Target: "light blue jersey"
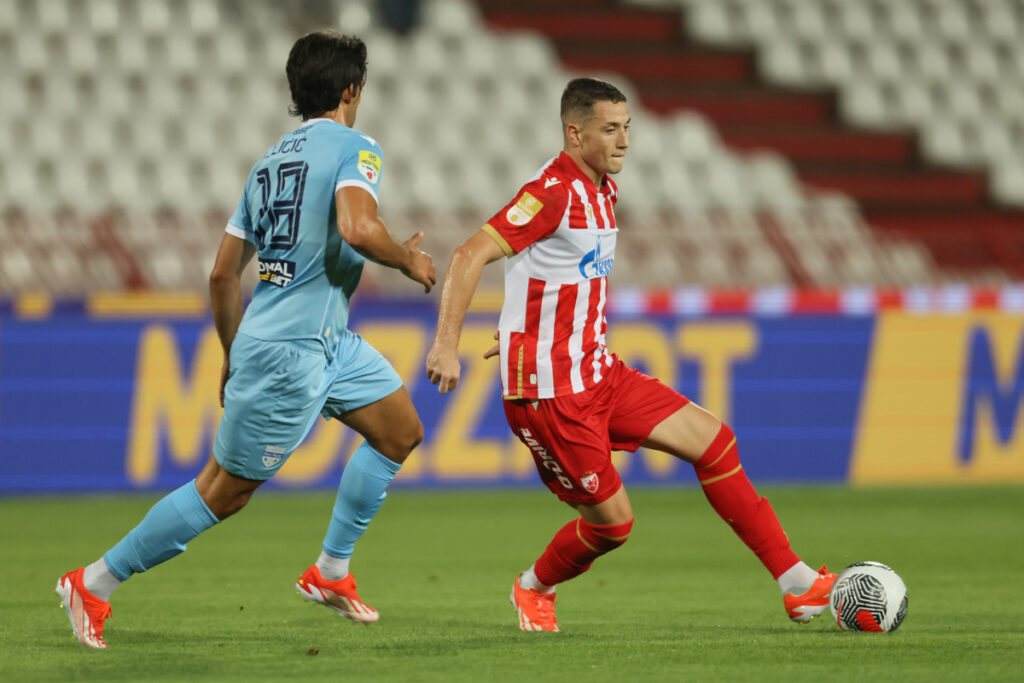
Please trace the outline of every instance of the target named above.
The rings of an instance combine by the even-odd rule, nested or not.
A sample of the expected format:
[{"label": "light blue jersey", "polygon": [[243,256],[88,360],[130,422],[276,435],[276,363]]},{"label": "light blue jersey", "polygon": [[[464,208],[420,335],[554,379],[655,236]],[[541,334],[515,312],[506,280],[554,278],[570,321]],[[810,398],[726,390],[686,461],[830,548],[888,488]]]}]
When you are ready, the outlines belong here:
[{"label": "light blue jersey", "polygon": [[358,283],[365,259],[340,237],[336,225],[335,193],[340,187],[353,186],[363,188],[377,200],[382,162],[382,151],[374,139],[329,119],[314,119],[282,137],[251,170],[243,196],[225,231],[256,246],[260,279],[237,332],[267,341],[308,339],[321,341],[330,358],[348,322],[349,300]]}]

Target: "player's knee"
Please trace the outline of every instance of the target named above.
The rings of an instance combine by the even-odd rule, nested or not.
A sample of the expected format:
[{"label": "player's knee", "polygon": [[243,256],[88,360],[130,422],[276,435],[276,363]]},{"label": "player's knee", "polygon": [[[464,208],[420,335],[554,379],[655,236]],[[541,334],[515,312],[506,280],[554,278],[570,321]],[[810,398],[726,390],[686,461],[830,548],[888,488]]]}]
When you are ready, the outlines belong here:
[{"label": "player's knee", "polygon": [[405,424],[397,436],[397,441],[395,445],[397,452],[404,458],[423,441],[424,435],[424,427],[418,417],[414,417]]},{"label": "player's knee", "polygon": [[408,451],[411,451],[419,445],[421,444],[424,438],[424,428],[422,423],[417,416],[409,432]]},{"label": "player's knee", "polygon": [[424,440],[424,428],[418,417],[414,417],[397,426],[382,443],[373,444],[376,449],[388,458],[399,463],[403,463],[412,451]]},{"label": "player's knee", "polygon": [[581,519],[578,527],[582,540],[598,552],[603,554],[611,551],[621,546],[627,541],[635,521],[631,518],[625,523],[609,525],[600,525],[590,524]]}]

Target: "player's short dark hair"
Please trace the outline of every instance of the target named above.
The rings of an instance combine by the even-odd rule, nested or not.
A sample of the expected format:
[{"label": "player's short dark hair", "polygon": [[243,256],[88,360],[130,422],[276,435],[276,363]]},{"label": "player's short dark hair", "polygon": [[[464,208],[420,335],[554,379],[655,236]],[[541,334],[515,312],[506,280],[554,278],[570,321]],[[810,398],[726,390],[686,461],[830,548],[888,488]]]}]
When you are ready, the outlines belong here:
[{"label": "player's short dark hair", "polygon": [[620,90],[611,84],[597,79],[583,77],[570,80],[561,96],[561,108],[560,113],[563,126],[575,119],[580,122],[586,121],[592,115],[594,103],[601,101],[608,101],[613,103],[624,102],[628,99]]},{"label": "player's short dark hair", "polygon": [[362,40],[353,36],[346,36],[334,31],[325,30],[310,33],[297,40],[290,52],[286,67],[286,72],[293,103],[288,112],[293,116],[300,116],[304,119],[314,118],[337,108],[343,93],[350,85],[361,87],[365,81],[367,49]]}]

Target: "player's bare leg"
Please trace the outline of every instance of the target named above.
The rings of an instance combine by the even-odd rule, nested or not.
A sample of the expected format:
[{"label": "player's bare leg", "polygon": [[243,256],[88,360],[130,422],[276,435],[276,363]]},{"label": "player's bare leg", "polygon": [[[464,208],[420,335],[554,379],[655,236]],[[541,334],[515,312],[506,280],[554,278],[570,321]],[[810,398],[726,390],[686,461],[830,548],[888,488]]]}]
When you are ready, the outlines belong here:
[{"label": "player's bare leg", "polygon": [[387,486],[408,456],[423,438],[423,428],[407,391],[402,387],[385,398],[342,415],[340,420],[367,439],[356,451],[344,470],[331,520],[320,557],[297,581],[296,587],[305,599],[324,605],[357,623],[372,623],[379,619],[379,613],[361,600],[356,590],[356,582],[348,567],[355,543],[361,536],[385,499]]},{"label": "player's bare leg", "polygon": [[693,403],[689,403],[657,425],[643,445],[665,452],[693,464],[705,494],[714,509],[762,562],[779,584],[788,616],[794,621],[805,623],[826,610],[830,587],[835,578],[825,567],[816,572],[791,550],[788,539],[767,499],[759,496],[741,468],[734,433],[710,413]]}]

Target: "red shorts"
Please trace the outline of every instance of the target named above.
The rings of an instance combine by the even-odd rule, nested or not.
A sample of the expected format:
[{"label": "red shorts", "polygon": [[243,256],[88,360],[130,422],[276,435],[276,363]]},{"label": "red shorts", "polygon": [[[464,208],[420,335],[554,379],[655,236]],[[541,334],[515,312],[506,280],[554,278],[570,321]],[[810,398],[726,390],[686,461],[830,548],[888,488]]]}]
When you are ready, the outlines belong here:
[{"label": "red shorts", "polygon": [[541,479],[561,500],[572,503],[596,504],[605,501],[621,487],[621,480],[611,461],[611,450],[634,451],[642,445],[656,425],[690,402],[687,398],[659,381],[616,360],[608,375],[596,386],[581,393],[534,401],[526,399],[506,400],[504,406],[508,422],[513,431],[530,449]]}]

